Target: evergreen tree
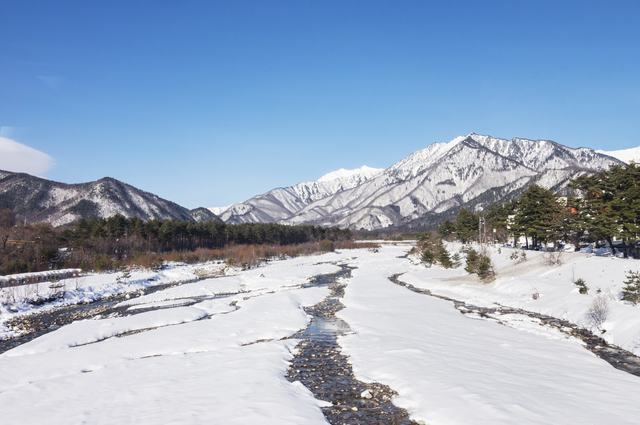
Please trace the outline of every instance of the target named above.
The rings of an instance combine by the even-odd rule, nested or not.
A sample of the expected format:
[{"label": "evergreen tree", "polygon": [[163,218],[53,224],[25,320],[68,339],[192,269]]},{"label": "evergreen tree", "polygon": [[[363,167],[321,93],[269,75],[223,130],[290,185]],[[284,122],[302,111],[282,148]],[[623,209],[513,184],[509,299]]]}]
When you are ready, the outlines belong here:
[{"label": "evergreen tree", "polygon": [[456,236],[462,243],[466,243],[476,238],[478,234],[478,216],[470,212],[466,208],[461,208],[459,212],[455,222]]},{"label": "evergreen tree", "polygon": [[[610,169],[597,174],[581,176],[572,181],[570,187],[583,191],[584,197],[573,201],[577,210],[583,214],[589,231],[606,240],[614,253],[616,252],[612,239],[616,237],[622,239],[625,244],[630,243],[635,259],[640,257],[635,243],[640,235],[640,224],[637,219],[640,215],[640,166],[634,163],[623,165],[612,165]],[[626,248],[624,249],[625,257],[627,254]]]},{"label": "evergreen tree", "polygon": [[640,273],[632,271],[627,271],[627,280],[624,281],[625,285],[621,293],[623,300],[629,301],[636,305],[640,300]]},{"label": "evergreen tree", "polygon": [[451,257],[448,251],[442,242],[441,242],[439,247],[438,250],[438,260],[443,267],[445,268],[449,268],[453,267],[453,261],[452,263]]},{"label": "evergreen tree", "polygon": [[551,191],[536,185],[532,185],[527,188],[516,202],[516,209],[514,219],[515,229],[526,236],[531,238],[534,245],[542,242],[546,243],[550,240],[554,240],[559,236],[563,213],[562,208],[555,194]]},{"label": "evergreen tree", "polygon": [[437,232],[439,237],[443,239],[447,239],[456,233],[456,225],[452,222],[450,220],[446,220],[439,228]]}]

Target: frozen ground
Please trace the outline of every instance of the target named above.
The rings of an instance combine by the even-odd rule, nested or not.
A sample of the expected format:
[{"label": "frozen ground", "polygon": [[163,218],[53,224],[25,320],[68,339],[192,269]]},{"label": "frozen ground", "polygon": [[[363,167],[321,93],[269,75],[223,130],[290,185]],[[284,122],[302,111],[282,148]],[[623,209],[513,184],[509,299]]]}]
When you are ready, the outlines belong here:
[{"label": "frozen ground", "polygon": [[[275,262],[230,276],[189,283],[122,303],[137,315],[78,321],[0,355],[0,407],[4,423],[39,424],[215,423],[228,424],[327,424],[319,406],[325,405],[299,383],[289,383],[284,376],[295,351],[296,340],[286,338],[308,325],[309,318],[301,307],[316,304],[329,294],[327,288],[300,288],[311,276],[336,271],[335,260],[355,266],[342,300],[345,308],[337,314],[349,324],[353,333],[338,338],[345,354],[349,355],[357,379],[386,384],[399,393],[395,403],[407,409],[414,420],[430,424],[531,424],[638,423],[640,378],[617,370],[582,347],[581,342],[518,316],[503,318],[508,327],[476,316],[459,314],[451,302],[416,293],[388,281],[391,275],[402,273],[401,281],[477,305],[503,304],[560,317],[602,332],[584,317],[599,288],[608,301],[609,318],[602,326],[604,338],[633,351],[640,335],[640,309],[617,300],[626,269],[640,270],[640,262],[566,253],[564,266],[546,267],[536,253],[529,253],[529,261],[516,265],[509,257],[511,250],[491,254],[498,267],[498,280],[484,285],[460,270],[427,269],[399,256],[407,252],[407,246],[384,246],[376,253],[364,249]],[[570,279],[583,277],[591,289],[588,296],[580,294]],[[87,278],[83,288],[98,288],[101,276]],[[25,309],[4,307],[3,317],[25,313]],[[216,294],[238,293],[221,299]],[[137,278],[142,286],[148,277]]]}]

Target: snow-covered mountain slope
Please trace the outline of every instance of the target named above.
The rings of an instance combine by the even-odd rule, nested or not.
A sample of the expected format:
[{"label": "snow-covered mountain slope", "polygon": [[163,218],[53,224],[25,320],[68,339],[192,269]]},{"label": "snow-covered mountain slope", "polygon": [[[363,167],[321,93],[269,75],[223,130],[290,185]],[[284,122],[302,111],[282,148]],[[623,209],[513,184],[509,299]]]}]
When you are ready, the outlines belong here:
[{"label": "snow-covered mountain slope", "polygon": [[364,166],[355,170],[347,170],[343,169],[326,174],[317,181],[313,182],[304,182],[291,187],[278,188],[240,203],[232,205],[220,213],[222,220],[227,223],[262,222],[276,222],[287,218],[311,203],[355,187],[380,174],[383,170]]},{"label": "snow-covered mountain slope", "polygon": [[154,218],[202,221],[219,220],[217,216],[204,208],[191,211],[172,202],[119,181],[108,177],[94,182],[78,184],[66,184],[47,180],[26,174],[0,171],[0,209],[10,208],[19,219],[26,218],[28,222],[45,221],[57,227],[75,222],[82,218],[99,217],[108,217],[118,214],[128,217],[136,216],[144,220]]},{"label": "snow-covered mountain slope", "polygon": [[596,152],[610,156],[615,158],[623,162],[628,163],[632,162],[632,161],[636,163],[640,163],[640,147],[635,147],[637,148],[632,148],[623,150],[609,151],[597,150]]},{"label": "snow-covered mountain slope", "polygon": [[211,207],[207,208],[209,211],[218,216],[225,212],[230,206],[226,206],[224,207]]},{"label": "snow-covered mountain slope", "polygon": [[446,143],[435,143],[408,156],[382,173],[355,187],[311,203],[281,222],[291,224],[313,224],[371,230],[394,226],[404,226],[425,225],[424,220],[435,215],[457,210],[462,206],[477,210],[481,210],[492,202],[508,200],[516,196],[527,186],[534,183],[558,191],[565,189],[569,179],[583,173],[607,168],[615,159],[586,148],[572,149],[551,141],[519,139],[505,140],[471,133]]}]

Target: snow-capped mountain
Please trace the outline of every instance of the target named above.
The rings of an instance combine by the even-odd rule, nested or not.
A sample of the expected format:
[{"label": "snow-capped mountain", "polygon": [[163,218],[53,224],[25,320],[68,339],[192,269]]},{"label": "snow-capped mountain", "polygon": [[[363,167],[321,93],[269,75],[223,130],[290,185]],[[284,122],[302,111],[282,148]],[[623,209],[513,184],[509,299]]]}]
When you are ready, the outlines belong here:
[{"label": "snow-capped mountain", "polygon": [[596,152],[610,156],[628,164],[631,162],[640,163],[640,147],[635,147],[637,148],[632,148],[623,150],[609,151],[597,150]]},{"label": "snow-capped mountain", "polygon": [[[314,202],[355,187],[380,174],[383,170],[364,166],[355,170],[348,170],[342,169],[324,175],[317,181],[300,183],[292,187],[278,188],[240,203],[232,205],[219,213],[224,222],[234,224],[248,222],[276,222],[288,218],[306,206]],[[210,208],[210,211],[220,211],[216,208]]]},{"label": "snow-capped mountain", "polygon": [[428,223],[434,216],[451,214],[462,206],[475,210],[481,210],[493,202],[509,200],[517,196],[529,185],[535,183],[555,191],[564,191],[569,180],[583,173],[608,168],[611,163],[619,163],[615,159],[586,148],[572,149],[551,141],[519,139],[506,140],[471,133],[446,143],[435,143],[410,155],[386,170],[359,185],[308,204],[290,217],[281,221],[288,224],[312,224],[370,230],[395,226],[420,227]]},{"label": "snow-capped mountain", "polygon": [[78,184],[68,184],[56,182],[25,174],[0,171],[0,209],[10,208],[20,220],[25,219],[30,223],[39,221],[50,222],[54,227],[74,223],[82,218],[99,217],[108,217],[118,214],[128,217],[136,216],[144,220],[155,218],[202,221],[219,220],[218,217],[205,208],[199,208],[191,211],[172,202],[119,181],[108,177],[94,182]]}]

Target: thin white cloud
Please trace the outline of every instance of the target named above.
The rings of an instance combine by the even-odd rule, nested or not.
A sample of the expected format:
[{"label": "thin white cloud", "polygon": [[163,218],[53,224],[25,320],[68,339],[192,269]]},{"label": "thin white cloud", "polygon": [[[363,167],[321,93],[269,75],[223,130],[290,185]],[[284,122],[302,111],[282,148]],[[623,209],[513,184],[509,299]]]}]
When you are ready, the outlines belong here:
[{"label": "thin white cloud", "polygon": [[55,165],[55,160],[47,154],[34,149],[8,138],[0,137],[0,170],[16,172],[24,172],[30,174],[41,176]]}]

